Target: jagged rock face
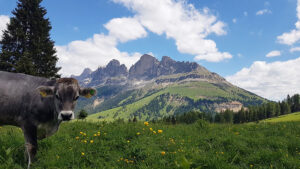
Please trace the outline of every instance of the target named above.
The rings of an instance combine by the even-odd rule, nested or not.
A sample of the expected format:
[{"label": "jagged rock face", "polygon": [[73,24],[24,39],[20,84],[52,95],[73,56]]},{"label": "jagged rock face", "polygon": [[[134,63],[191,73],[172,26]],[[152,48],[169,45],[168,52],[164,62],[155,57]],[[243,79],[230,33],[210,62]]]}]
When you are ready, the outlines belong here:
[{"label": "jagged rock face", "polygon": [[80,85],[83,86],[84,86],[89,83],[90,83],[91,79],[92,70],[88,68],[85,68],[83,72],[79,76],[71,75],[71,77],[76,79],[78,80]]},{"label": "jagged rock face", "polygon": [[162,59],[161,63],[160,61],[159,71],[158,75],[167,75],[181,73],[185,73],[195,71],[201,71],[205,73],[206,73],[210,72],[203,67],[194,62],[177,62],[173,60],[169,57],[168,56],[164,56]]},{"label": "jagged rock face", "polygon": [[85,68],[81,74],[82,75],[77,76],[73,75],[71,75],[72,78],[76,78],[78,81],[81,81],[85,79],[90,77],[92,72],[92,70],[88,68]]},{"label": "jagged rock face", "polygon": [[[128,73],[127,68],[124,64],[120,65],[120,61],[114,59],[110,61],[106,67],[101,67],[92,73],[92,79],[90,84],[88,85],[92,86],[96,86],[100,84],[109,84],[120,83],[127,79],[122,78],[128,76]],[[118,78],[119,76],[119,80]]]},{"label": "jagged rock face", "polygon": [[142,56],[139,61],[130,68],[129,73],[129,78],[132,79],[143,79],[148,80],[153,78],[157,76],[158,67],[160,62],[155,58],[152,56],[146,54]]},{"label": "jagged rock face", "polygon": [[112,77],[123,76],[127,76],[128,74],[127,68],[124,64],[120,65],[120,62],[118,60],[112,59],[114,60],[110,61],[106,67],[106,68],[103,69],[103,72],[107,75],[111,76]]},{"label": "jagged rock face", "polygon": [[[196,72],[196,74],[192,76],[182,76],[186,78],[218,79],[222,80],[222,78],[216,74],[209,72],[208,70],[194,62],[178,62],[173,60],[167,56],[163,56],[161,61],[159,61],[154,57],[145,53],[130,69],[129,72],[124,64],[121,65],[119,61],[114,59],[110,61],[106,67],[100,67],[93,72],[87,68],[83,72],[80,76],[71,76],[78,79],[80,83],[86,86],[93,86],[114,84],[118,85],[127,83],[134,82],[134,80],[151,80],[159,77],[159,76],[176,74],[181,73],[185,73]],[[170,82],[182,80],[182,77],[177,79],[173,79],[155,80],[159,83]]]},{"label": "jagged rock face", "polygon": [[177,62],[173,60],[169,57],[167,56],[163,56],[161,62],[160,62],[155,58],[152,56],[146,54],[141,57],[141,58],[137,63],[130,68],[129,73],[129,78],[134,79],[143,79],[147,80],[150,79],[164,75],[168,75],[180,73],[185,73],[195,71],[202,71],[206,73],[210,72],[203,67],[194,62]]}]

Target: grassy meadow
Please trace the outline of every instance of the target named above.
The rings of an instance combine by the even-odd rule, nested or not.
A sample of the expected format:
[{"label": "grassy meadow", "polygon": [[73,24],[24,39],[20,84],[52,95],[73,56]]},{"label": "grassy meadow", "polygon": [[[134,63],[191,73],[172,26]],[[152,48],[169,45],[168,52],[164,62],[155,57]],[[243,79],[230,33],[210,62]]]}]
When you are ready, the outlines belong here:
[{"label": "grassy meadow", "polygon": [[272,118],[270,118],[262,121],[269,122],[280,122],[295,121],[299,121],[300,123],[300,112],[295,112],[297,113],[293,113],[289,114],[276,117]]},{"label": "grassy meadow", "polygon": [[[181,124],[174,125],[168,124],[153,123],[145,124],[143,122],[133,123],[116,122],[110,123],[100,122],[96,123],[92,123],[85,121],[77,121],[70,123],[63,123],[56,134],[46,139],[39,141],[39,150],[37,156],[37,160],[33,163],[32,168],[113,168],[209,168],[213,169],[218,168],[222,169],[243,168],[284,168],[291,169],[300,167],[300,122],[266,123],[233,125],[227,124],[210,124],[201,120],[191,125]],[[24,157],[24,140],[21,130],[14,127],[6,126],[0,128],[0,168],[26,168],[26,163]]]}]

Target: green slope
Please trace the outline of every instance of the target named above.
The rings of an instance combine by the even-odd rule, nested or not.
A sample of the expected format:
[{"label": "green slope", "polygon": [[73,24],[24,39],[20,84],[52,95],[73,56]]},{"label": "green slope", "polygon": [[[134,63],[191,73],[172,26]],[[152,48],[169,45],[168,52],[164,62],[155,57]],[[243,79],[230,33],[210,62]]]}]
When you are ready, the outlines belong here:
[{"label": "green slope", "polygon": [[[154,90],[148,86],[148,90],[144,88],[131,93],[128,97],[118,102],[115,102],[113,106],[120,105],[117,107],[113,107],[110,109],[103,110],[89,116],[88,119],[97,119],[101,116],[100,120],[112,121],[119,118],[124,119],[132,118],[137,115],[140,120],[147,120],[156,119],[175,114],[187,112],[193,109],[198,109],[205,112],[212,112],[214,111],[213,107],[215,103],[219,103],[231,101],[238,101],[246,105],[250,105],[259,104],[265,101],[265,100],[255,95],[244,90],[231,85],[227,83],[214,83],[202,81],[194,81],[188,82],[175,83],[164,88],[158,87]],[[115,98],[121,98],[118,95],[108,101],[115,100]],[[139,97],[137,97],[136,93],[140,93]],[[127,101],[131,99],[131,103]],[[123,103],[127,102],[127,104]]]},{"label": "green slope", "polygon": [[127,106],[122,106],[104,111],[102,112],[93,114],[87,117],[89,118],[86,119],[98,119],[99,115],[103,117],[102,120],[111,121],[118,118],[126,119],[131,116],[131,112],[134,112],[140,108],[147,104],[154,98],[159,95],[163,93],[164,92],[158,92],[154,94],[153,94],[150,96],[144,98],[131,104],[125,105]]},{"label": "green slope", "polygon": [[270,118],[262,121],[269,122],[281,122],[296,121],[300,121],[300,112],[295,112],[297,113],[293,113],[289,114],[276,117],[272,118]]}]

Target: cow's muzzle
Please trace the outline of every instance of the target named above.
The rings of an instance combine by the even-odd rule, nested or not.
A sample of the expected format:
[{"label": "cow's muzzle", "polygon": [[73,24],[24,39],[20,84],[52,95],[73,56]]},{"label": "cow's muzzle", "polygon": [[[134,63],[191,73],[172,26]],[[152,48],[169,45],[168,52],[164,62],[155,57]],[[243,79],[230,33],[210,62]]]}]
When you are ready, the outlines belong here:
[{"label": "cow's muzzle", "polygon": [[68,121],[72,119],[74,119],[74,112],[72,111],[61,111],[58,118],[63,121]]}]

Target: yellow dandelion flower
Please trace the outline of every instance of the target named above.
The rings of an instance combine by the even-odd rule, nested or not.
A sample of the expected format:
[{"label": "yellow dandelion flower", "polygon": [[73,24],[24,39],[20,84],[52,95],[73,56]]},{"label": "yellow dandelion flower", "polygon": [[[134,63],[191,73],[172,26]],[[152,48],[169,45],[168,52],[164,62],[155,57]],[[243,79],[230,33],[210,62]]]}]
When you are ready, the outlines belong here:
[{"label": "yellow dandelion flower", "polygon": [[161,154],[162,155],[164,156],[166,154],[165,151],[162,151]]},{"label": "yellow dandelion flower", "polygon": [[98,133],[97,136],[100,136],[100,133]]},{"label": "yellow dandelion flower", "polygon": [[86,133],[83,133],[84,136],[86,136]]},{"label": "yellow dandelion flower", "polygon": [[162,133],[164,131],[162,130],[158,130],[158,133]]},{"label": "yellow dandelion flower", "polygon": [[80,138],[77,136],[76,139],[77,140]]},{"label": "yellow dandelion flower", "polygon": [[87,140],[85,140],[82,142],[87,143]]},{"label": "yellow dandelion flower", "polygon": [[100,131],[98,131],[97,134],[100,134]]},{"label": "yellow dandelion flower", "polygon": [[148,129],[151,131],[153,131],[153,129],[151,128]]},{"label": "yellow dandelion flower", "polygon": [[224,154],[224,152],[221,152],[221,154]]},{"label": "yellow dandelion flower", "polygon": [[83,152],[80,154],[83,156],[86,154]]},{"label": "yellow dandelion flower", "polygon": [[127,140],[127,143],[130,143],[130,140]]},{"label": "yellow dandelion flower", "polygon": [[140,132],[138,132],[135,134],[140,135]]},{"label": "yellow dandelion flower", "polygon": [[95,138],[97,135],[98,134],[94,134]]},{"label": "yellow dandelion flower", "polygon": [[80,134],[82,134],[84,133],[80,131]]},{"label": "yellow dandelion flower", "polygon": [[145,123],[144,121],[144,125],[147,126],[150,124],[146,121]]},{"label": "yellow dandelion flower", "polygon": [[94,143],[94,141],[92,140],[90,140],[90,143]]},{"label": "yellow dandelion flower", "polygon": [[253,166],[254,165],[250,164],[250,168],[253,168]]},{"label": "yellow dandelion flower", "polygon": [[156,134],[156,131],[153,131],[154,134]]}]

